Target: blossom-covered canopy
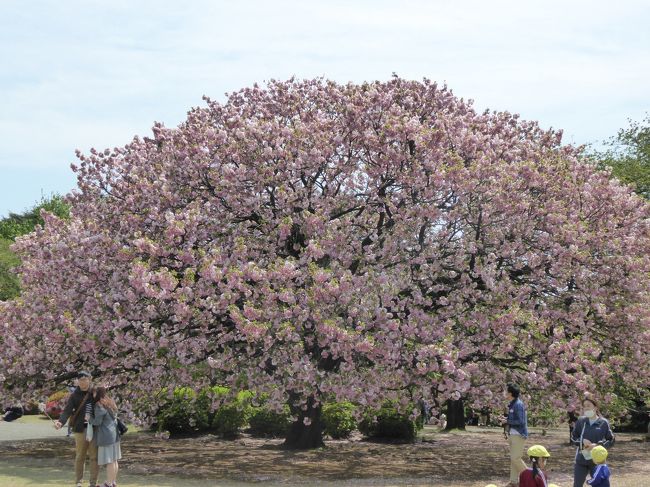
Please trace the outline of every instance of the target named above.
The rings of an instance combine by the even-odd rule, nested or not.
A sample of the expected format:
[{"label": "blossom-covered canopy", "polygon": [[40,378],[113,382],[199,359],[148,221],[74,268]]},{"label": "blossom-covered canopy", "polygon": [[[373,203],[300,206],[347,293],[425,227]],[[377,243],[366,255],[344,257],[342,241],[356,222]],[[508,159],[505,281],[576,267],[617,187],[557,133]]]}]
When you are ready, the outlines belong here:
[{"label": "blossom-covered canopy", "polygon": [[216,382],[267,393],[272,404],[302,407],[307,425],[310,411],[327,398],[372,405],[393,397],[405,406],[422,397],[437,401],[461,397],[480,405],[500,404],[505,381],[518,381],[537,406],[567,407],[586,388],[606,396],[619,380],[631,387],[649,386],[650,207],[626,187],[581,161],[579,149],[561,145],[561,132],[546,131],[509,113],[478,112],[441,85],[395,78],[387,82],[342,85],[323,80],[272,82],[230,94],[224,104],[207,99],[207,107],[192,109],[178,129],[155,124],[152,138],[137,138],[124,147],[79,156],[78,189],[69,198],[73,212],[69,221],[46,215],[46,225],[14,244],[21,257],[22,296],[1,304],[0,381],[4,397],[49,390],[82,366],[93,370],[118,390],[126,409],[144,396],[153,401],[134,412],[146,419],[163,387]]}]

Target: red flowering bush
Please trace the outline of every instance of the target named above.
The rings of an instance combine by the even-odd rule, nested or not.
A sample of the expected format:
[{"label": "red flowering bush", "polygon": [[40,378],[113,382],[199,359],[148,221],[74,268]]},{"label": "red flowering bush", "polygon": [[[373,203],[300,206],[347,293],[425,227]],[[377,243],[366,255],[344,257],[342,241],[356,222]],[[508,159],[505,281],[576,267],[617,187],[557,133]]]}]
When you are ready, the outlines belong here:
[{"label": "red flowering bush", "polygon": [[69,391],[59,391],[50,395],[47,399],[45,406],[45,411],[50,417],[54,419],[58,419],[63,411],[70,395]]}]

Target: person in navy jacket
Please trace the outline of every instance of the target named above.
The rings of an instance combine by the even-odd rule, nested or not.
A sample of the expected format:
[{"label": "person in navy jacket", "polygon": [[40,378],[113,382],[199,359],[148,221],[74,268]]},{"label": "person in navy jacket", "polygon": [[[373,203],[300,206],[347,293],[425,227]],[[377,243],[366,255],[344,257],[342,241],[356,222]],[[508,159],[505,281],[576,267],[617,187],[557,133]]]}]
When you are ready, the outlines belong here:
[{"label": "person in navy jacket", "polygon": [[521,472],[526,469],[526,465],[522,459],[524,451],[525,442],[528,436],[526,408],[520,398],[520,388],[515,384],[507,384],[506,396],[509,400],[507,417],[502,418],[502,423],[505,427],[505,431],[508,439],[510,450],[510,482],[507,487],[517,487],[519,483],[519,477]]},{"label": "person in navy jacket", "polygon": [[583,487],[587,476],[595,470],[596,465],[592,457],[592,452],[595,447],[600,446],[607,449],[613,445],[615,438],[610,426],[607,420],[601,416],[595,399],[590,397],[585,399],[582,404],[583,408],[583,416],[579,418],[574,427],[571,439],[573,444],[577,446],[574,468],[574,480],[573,487]]}]

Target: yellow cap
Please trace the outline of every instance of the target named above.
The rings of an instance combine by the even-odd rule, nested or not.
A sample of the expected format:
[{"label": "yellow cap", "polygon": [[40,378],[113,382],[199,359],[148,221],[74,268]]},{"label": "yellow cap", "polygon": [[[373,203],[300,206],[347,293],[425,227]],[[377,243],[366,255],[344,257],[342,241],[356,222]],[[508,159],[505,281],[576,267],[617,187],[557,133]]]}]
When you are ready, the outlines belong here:
[{"label": "yellow cap", "polygon": [[608,452],[603,446],[599,445],[592,449],[591,453],[594,463],[599,464],[605,463],[606,460],[608,455]]},{"label": "yellow cap", "polygon": [[556,484],[552,483],[547,485],[549,486],[547,487],[560,487]]},{"label": "yellow cap", "polygon": [[544,446],[540,445],[532,445],[527,451],[527,455],[530,457],[542,457],[546,458],[550,457],[550,455]]}]

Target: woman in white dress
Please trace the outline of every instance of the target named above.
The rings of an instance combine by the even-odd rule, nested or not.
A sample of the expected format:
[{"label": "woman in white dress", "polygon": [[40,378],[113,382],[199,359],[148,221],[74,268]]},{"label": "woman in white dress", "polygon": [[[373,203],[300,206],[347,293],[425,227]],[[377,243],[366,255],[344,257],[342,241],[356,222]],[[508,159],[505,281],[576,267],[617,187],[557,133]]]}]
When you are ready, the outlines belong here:
[{"label": "woman in white dress", "polygon": [[97,387],[94,391],[94,401],[95,405],[93,414],[89,417],[89,423],[95,426],[94,430],[94,434],[97,441],[98,451],[97,461],[99,466],[106,465],[106,481],[102,487],[116,487],[116,481],[118,469],[118,460],[121,459],[120,439],[117,429],[117,407],[115,401],[107,395],[107,389],[104,387]]}]

